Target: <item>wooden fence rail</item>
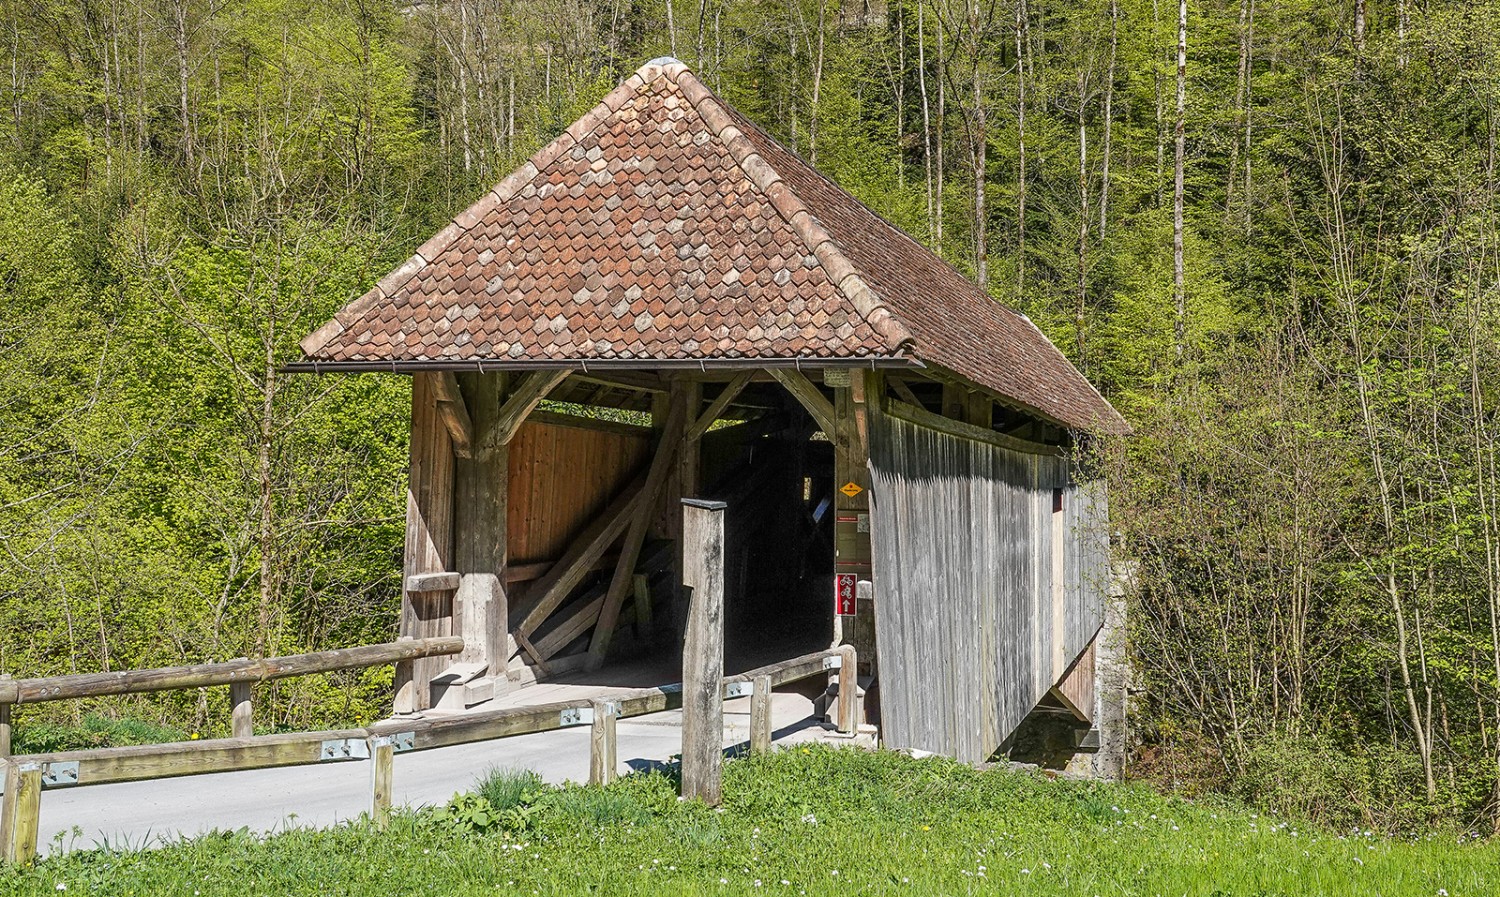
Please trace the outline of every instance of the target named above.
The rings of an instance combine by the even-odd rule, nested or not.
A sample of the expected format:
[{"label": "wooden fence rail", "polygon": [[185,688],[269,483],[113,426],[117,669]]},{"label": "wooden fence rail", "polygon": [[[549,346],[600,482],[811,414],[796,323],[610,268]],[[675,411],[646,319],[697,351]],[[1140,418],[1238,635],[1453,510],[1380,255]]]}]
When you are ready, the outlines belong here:
[{"label": "wooden fence rail", "polygon": [[255,683],[310,674],[393,664],[407,664],[418,658],[457,654],[465,647],[461,636],[400,640],[396,642],[261,659],[244,659],[188,666],[18,679],[0,676],[0,758],[11,754],[11,709],[13,705],[169,690],[229,685],[231,689],[232,731],[236,738],[250,737],[253,720],[250,686]]},{"label": "wooden fence rail", "polygon": [[[4,758],[6,791],[0,810],[0,861],[28,864],[36,855],[38,791],[66,787],[373,758],[371,813],[378,825],[388,819],[392,796],[392,755],[591,724],[591,780],[600,785],[614,779],[616,764],[615,720],[681,708],[683,697],[679,684],[653,688],[624,690],[600,697],[490,710],[442,718],[390,719],[362,729],[332,730],[86,750]],[[836,669],[839,678],[838,731],[852,735],[858,727],[857,665],[853,647],[848,645],[779,662],[720,680],[722,698],[752,697],[752,751],[767,750],[771,741],[770,689]],[[446,653],[448,639],[428,639],[430,653]]]}]

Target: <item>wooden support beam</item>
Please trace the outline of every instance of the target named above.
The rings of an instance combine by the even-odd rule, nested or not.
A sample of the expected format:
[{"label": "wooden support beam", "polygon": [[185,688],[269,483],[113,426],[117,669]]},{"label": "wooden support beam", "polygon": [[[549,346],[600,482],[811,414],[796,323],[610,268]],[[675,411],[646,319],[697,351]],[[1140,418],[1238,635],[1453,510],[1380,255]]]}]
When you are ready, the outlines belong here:
[{"label": "wooden support beam", "polygon": [[833,405],[811,381],[798,370],[786,368],[772,368],[767,371],[792,394],[810,415],[829,440],[836,442],[835,414]]},{"label": "wooden support beam", "polygon": [[405,586],[406,591],[414,593],[422,593],[448,591],[458,588],[462,576],[456,572],[446,571],[441,572],[414,574],[406,577]]},{"label": "wooden support beam", "polygon": [[[455,630],[463,635],[466,647],[459,661],[483,666],[491,676],[504,675],[509,655],[507,638],[508,597],[502,576],[508,561],[508,440],[500,440],[500,430],[506,425],[501,400],[509,375],[502,373],[462,373],[458,382],[473,416],[476,437],[483,449],[470,458],[456,460],[454,478],[454,522],[453,569],[461,575],[453,598]],[[444,695],[443,706],[457,706],[458,694]]]},{"label": "wooden support beam", "polygon": [[616,388],[640,392],[667,392],[670,384],[659,375],[650,372],[628,371],[613,371],[607,374],[603,374],[596,372],[576,373],[575,377],[584,382],[598,384]]},{"label": "wooden support beam", "polygon": [[536,406],[557,386],[569,377],[573,371],[566,369],[536,371],[529,375],[512,389],[501,408],[493,426],[484,436],[480,448],[483,453],[501,446],[508,445],[521,425]]},{"label": "wooden support beam", "polygon": [[649,633],[652,625],[653,617],[652,601],[648,577],[644,574],[636,574],[633,578],[633,594],[636,631],[637,637],[644,637]]},{"label": "wooden support beam", "polygon": [[643,486],[647,476],[643,473],[625,488],[576,538],[566,554],[540,579],[531,588],[539,597],[537,603],[514,630],[519,636],[530,636],[562,602],[627,526],[643,498]]},{"label": "wooden support beam", "polygon": [[593,715],[591,734],[590,773],[590,784],[597,786],[609,785],[615,779],[618,765],[617,742],[617,721],[619,714],[619,705],[616,701],[595,699],[591,704]]},{"label": "wooden support beam", "polygon": [[0,860],[14,866],[29,866],[36,859],[38,835],[42,769],[38,763],[21,764],[12,761],[5,763],[5,791],[0,809]]},{"label": "wooden support beam", "polygon": [[659,443],[642,489],[643,498],[631,518],[589,648],[589,659],[584,667],[591,672],[604,663],[625,596],[631,584],[639,554],[656,508],[657,499],[682,444],[688,412],[687,392],[679,391],[673,393]]},{"label": "wooden support beam", "polygon": [[454,373],[445,371],[435,373],[431,380],[438,415],[449,432],[453,453],[460,458],[471,458],[474,441],[474,430],[470,414]]},{"label": "wooden support beam", "polygon": [[749,748],[752,755],[768,753],[771,747],[773,729],[771,716],[772,702],[772,692],[771,677],[766,675],[756,677],[753,681],[753,690],[751,702],[751,718]]},{"label": "wooden support beam", "polygon": [[716,806],[721,802],[723,725],[722,720],[724,561],[725,503],[684,498],[684,583],[690,592],[683,665],[683,724],[681,778],[682,796]]},{"label": "wooden support beam", "polygon": [[888,376],[887,381],[900,398],[915,407],[920,408],[924,408],[922,403],[909,386],[903,379],[895,376]]},{"label": "wooden support beam", "polygon": [[754,378],[755,371],[743,371],[727,384],[687,431],[687,441],[695,441],[701,438],[718,419],[731,403]]},{"label": "wooden support beam", "polygon": [[512,633],[519,647],[531,658],[531,662],[542,675],[550,675],[551,670],[546,662],[541,659],[541,653],[530,641],[527,637],[518,630]]},{"label": "wooden support beam", "polygon": [[553,627],[545,636],[535,640],[533,657],[545,661],[553,657],[569,644],[592,627],[596,625],[605,602],[605,595],[599,594],[581,606],[572,616]]}]

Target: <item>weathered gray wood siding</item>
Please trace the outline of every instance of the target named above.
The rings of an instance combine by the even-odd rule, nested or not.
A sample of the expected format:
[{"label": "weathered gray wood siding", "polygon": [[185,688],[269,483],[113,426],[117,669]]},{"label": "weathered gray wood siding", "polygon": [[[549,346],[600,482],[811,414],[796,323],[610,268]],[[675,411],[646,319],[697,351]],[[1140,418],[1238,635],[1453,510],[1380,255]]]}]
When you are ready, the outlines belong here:
[{"label": "weathered gray wood siding", "polygon": [[[883,737],[890,746],[928,750],[976,763],[992,755],[1087,646],[1100,626],[1108,555],[1107,502],[1103,482],[1073,483],[1068,458],[1013,449],[986,439],[965,439],[917,422],[921,413],[903,413],[897,405],[871,416],[872,518],[877,639]],[[1054,517],[1054,489],[1063,489],[1063,510]],[[1062,556],[1054,557],[1054,538],[1062,539]],[[1061,571],[1061,588],[1054,588],[1055,568]]]}]

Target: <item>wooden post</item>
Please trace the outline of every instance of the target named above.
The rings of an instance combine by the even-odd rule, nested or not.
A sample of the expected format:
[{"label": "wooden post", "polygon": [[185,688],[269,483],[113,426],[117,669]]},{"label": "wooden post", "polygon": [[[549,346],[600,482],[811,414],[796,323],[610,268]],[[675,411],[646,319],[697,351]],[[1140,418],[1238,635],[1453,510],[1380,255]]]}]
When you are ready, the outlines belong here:
[{"label": "wooden post", "polygon": [[471,458],[458,458],[454,465],[454,569],[462,575],[455,597],[455,626],[466,642],[460,661],[485,665],[487,675],[503,682],[509,654],[506,641],[508,603],[503,576],[507,560],[507,514],[508,446],[497,439],[506,374],[497,373],[461,373],[457,379],[474,428],[476,448]]},{"label": "wooden post", "polygon": [[393,763],[394,747],[390,737],[377,736],[371,739],[372,779],[372,819],[377,829],[384,830],[388,827],[392,800]]},{"label": "wooden post", "polygon": [[[405,660],[395,663],[394,680],[396,689],[393,704],[393,713],[398,716],[415,714],[419,709],[416,682],[414,676],[414,661]],[[411,636],[402,635],[397,642],[410,640]]]},{"label": "wooden post", "polygon": [[[12,704],[8,703],[0,703],[0,758],[10,757],[12,746]],[[9,674],[0,674],[0,692],[7,691],[6,686],[13,680]]]},{"label": "wooden post", "polygon": [[860,708],[858,696],[858,670],[856,648],[852,645],[842,645],[839,650],[841,658],[838,699],[838,732],[847,735],[856,734],[860,721]]},{"label": "wooden post", "polygon": [[619,706],[615,701],[595,700],[591,702],[593,713],[591,737],[590,785],[605,786],[615,780],[617,769],[617,721],[619,714]]},{"label": "wooden post", "polygon": [[4,801],[0,808],[0,861],[19,866],[29,865],[36,858],[39,820],[39,807],[41,788],[41,767],[35,764],[22,765],[8,760],[6,764]]},{"label": "wooden post", "polygon": [[252,683],[248,681],[231,683],[229,689],[231,708],[231,736],[237,738],[253,736],[253,708]]},{"label": "wooden post", "polygon": [[683,498],[683,526],[684,584],[690,596],[683,660],[683,739],[681,780],[682,796],[717,806],[721,799],[723,725],[721,687],[723,672],[724,524],[726,503]]},{"label": "wooden post", "polygon": [[754,680],[751,704],[750,753],[754,755],[767,753],[771,750],[772,736],[772,685],[770,676],[759,676]]}]

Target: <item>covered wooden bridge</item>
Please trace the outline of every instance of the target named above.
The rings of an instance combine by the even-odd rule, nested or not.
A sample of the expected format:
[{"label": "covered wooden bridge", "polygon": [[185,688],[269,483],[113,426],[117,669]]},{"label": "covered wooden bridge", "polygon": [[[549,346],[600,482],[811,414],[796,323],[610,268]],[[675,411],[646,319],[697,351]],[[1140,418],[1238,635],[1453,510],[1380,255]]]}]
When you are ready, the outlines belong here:
[{"label": "covered wooden bridge", "polygon": [[1079,478],[1070,450],[1087,434],[1123,434],[1126,423],[1025,317],[1007,309],[727,106],[677,60],[655,59],[302,343],[306,372],[378,371],[412,375],[411,460],[401,634],[464,636],[461,658],[421,660],[398,690],[398,708],[466,708],[541,679],[593,670],[620,657],[669,656],[681,650],[679,499],[704,496],[729,503],[726,626],[730,662],[746,665],[846,641],[856,644],[885,743],[980,761],[997,751],[1039,705],[1087,721],[1093,713],[1092,644],[1100,627],[1108,553],[1104,486]]}]

